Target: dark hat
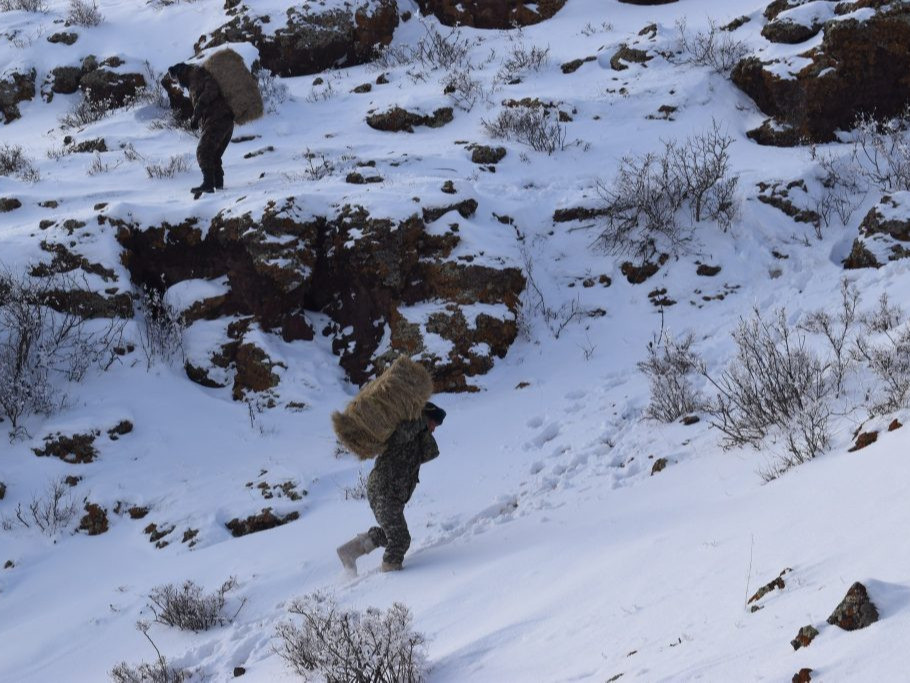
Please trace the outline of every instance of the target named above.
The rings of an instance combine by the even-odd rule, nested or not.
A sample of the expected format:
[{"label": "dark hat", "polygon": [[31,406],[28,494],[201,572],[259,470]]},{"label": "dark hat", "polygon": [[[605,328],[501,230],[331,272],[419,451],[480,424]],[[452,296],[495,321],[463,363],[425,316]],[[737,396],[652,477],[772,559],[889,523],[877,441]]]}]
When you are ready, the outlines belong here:
[{"label": "dark hat", "polygon": [[423,408],[423,412],[426,417],[434,421],[438,425],[442,424],[446,415],[446,411],[431,402],[427,402]]},{"label": "dark hat", "polygon": [[168,68],[168,74],[175,78],[179,78],[186,70],[188,66],[185,62],[180,62],[173,65]]}]

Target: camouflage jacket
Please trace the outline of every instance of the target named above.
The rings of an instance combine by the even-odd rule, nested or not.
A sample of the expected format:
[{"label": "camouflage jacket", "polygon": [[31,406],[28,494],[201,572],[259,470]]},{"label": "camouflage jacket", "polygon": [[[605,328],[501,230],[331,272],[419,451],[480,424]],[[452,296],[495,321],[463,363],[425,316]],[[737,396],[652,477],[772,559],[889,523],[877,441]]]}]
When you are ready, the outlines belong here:
[{"label": "camouflage jacket", "polygon": [[422,417],[416,420],[402,422],[389,439],[384,450],[377,458],[368,482],[368,493],[371,499],[376,495],[394,499],[404,504],[409,500],[419,480],[419,470],[421,465],[439,456],[438,445],[429,430],[425,419]]},{"label": "camouflage jacket", "polygon": [[189,90],[194,108],[192,120],[205,127],[207,122],[211,122],[227,118],[233,119],[233,114],[225,99],[217,82],[204,68],[194,65],[190,65],[183,85]]}]

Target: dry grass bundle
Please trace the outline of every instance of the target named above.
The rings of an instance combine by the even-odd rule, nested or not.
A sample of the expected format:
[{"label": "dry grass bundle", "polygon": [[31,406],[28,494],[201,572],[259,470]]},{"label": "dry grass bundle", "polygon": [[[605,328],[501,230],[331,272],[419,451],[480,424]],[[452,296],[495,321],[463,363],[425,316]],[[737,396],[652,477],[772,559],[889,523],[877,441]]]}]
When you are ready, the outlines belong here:
[{"label": "dry grass bundle", "polygon": [[400,356],[384,373],[364,386],[359,393],[348,405],[343,412],[334,412],[332,416],[333,426],[337,437],[343,445],[363,460],[377,456],[401,421],[418,419],[433,390],[432,378],[426,369],[406,356]]},{"label": "dry grass bundle", "polygon": [[264,107],[258,83],[247,68],[241,56],[236,52],[230,49],[224,49],[213,54],[203,63],[203,67],[215,78],[230,108],[234,114],[236,124],[241,125],[255,120],[263,116]]}]

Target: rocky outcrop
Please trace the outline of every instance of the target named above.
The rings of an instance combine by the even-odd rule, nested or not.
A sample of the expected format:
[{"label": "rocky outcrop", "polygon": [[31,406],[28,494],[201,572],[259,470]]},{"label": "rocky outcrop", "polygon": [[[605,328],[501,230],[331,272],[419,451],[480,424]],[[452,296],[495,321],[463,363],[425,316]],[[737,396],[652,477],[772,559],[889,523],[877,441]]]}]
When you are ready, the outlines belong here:
[{"label": "rocky outcrop", "polygon": [[[450,206],[429,209],[402,221],[372,218],[363,208],[347,206],[335,217],[298,221],[294,200],[270,205],[261,216],[220,214],[205,225],[191,218],[178,225],[143,226],[111,218],[123,249],[123,262],[136,286],[169,287],[188,279],[226,280],[225,291],[192,306],[191,319],[213,320],[232,317],[223,346],[211,350],[211,365],[232,377],[234,398],[276,387],[282,368],[271,361],[254,339],[259,330],[280,334],[287,341],[314,339],[316,333],[331,338],[334,352],[352,380],[361,384],[402,351],[418,358],[432,369],[438,390],[471,390],[468,378],[488,371],[495,357],[503,357],[517,334],[516,316],[525,280],[519,268],[481,263],[468,254],[452,261],[451,252],[460,242],[457,220],[476,211],[477,202],[469,199]],[[209,386],[228,386],[225,379],[194,362],[186,368],[191,378]],[[427,234],[425,223],[447,215],[450,222],[446,231]],[[308,312],[325,314],[330,322],[315,330]]]},{"label": "rocky outcrop", "polygon": [[540,0],[536,2],[526,2],[522,0],[416,0],[423,14],[432,14],[443,24],[449,26],[466,26],[482,29],[497,29],[504,30],[536,24],[552,17],[564,6],[566,0]]},{"label": "rocky outcrop", "polygon": [[342,65],[350,66],[367,62],[373,57],[377,45],[388,45],[399,22],[396,0],[361,0],[352,5],[312,7],[308,4],[289,8],[284,18],[255,13],[244,5],[237,8],[231,21],[207,35],[202,36],[195,46],[197,52],[229,42],[250,42],[259,50],[261,65],[277,75],[287,77],[311,74]]},{"label": "rocky outcrop", "polygon": [[870,267],[877,267],[890,261],[900,260],[910,256],[910,217],[910,192],[897,192],[883,197],[878,204],[872,208],[862,220],[859,227],[859,236],[854,243],[849,256],[844,264],[847,269]]},{"label": "rocky outcrop", "polygon": [[374,129],[389,132],[413,132],[414,126],[425,126],[433,128],[442,127],[453,120],[453,109],[449,107],[438,108],[430,115],[425,115],[395,106],[386,111],[369,114],[366,119],[367,124]]},{"label": "rocky outcrop", "polygon": [[36,73],[35,69],[22,70],[14,69],[3,74],[0,78],[0,115],[2,115],[4,124],[8,124],[22,116],[18,105],[23,102],[32,100],[36,93],[35,85]]},{"label": "rocky outcrop", "polygon": [[762,111],[792,130],[797,139],[819,142],[833,141],[837,130],[851,128],[858,115],[869,114],[884,118],[896,116],[910,101],[910,6],[902,3],[883,7],[875,15],[862,21],[852,18],[830,20],[823,25],[824,37],[820,46],[801,56],[810,59],[809,64],[797,63],[765,62],[754,56],[742,60],[733,70],[732,81],[751,97]]},{"label": "rocky outcrop", "polygon": [[72,94],[80,91],[92,102],[114,108],[122,107],[131,102],[142,88],[147,85],[145,78],[142,74],[133,72],[122,72],[113,70],[123,65],[123,61],[116,57],[110,57],[99,63],[96,57],[91,55],[82,60],[79,66],[64,65],[53,68],[47,75],[41,89],[42,98],[46,101],[51,101],[55,94]]}]

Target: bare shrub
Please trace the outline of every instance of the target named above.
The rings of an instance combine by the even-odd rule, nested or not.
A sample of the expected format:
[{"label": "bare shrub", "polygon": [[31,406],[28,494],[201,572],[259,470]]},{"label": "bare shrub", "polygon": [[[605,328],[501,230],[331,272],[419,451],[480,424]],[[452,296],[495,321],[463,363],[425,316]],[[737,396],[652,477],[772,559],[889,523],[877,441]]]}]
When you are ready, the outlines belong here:
[{"label": "bare shrub", "polygon": [[98,7],[98,0],[69,0],[69,5],[66,17],[66,21],[68,25],[74,25],[86,27],[92,27],[100,25],[103,22],[104,18]]},{"label": "bare shrub", "polygon": [[573,322],[586,316],[590,313],[582,307],[577,299],[562,304],[558,308],[550,305],[537,281],[535,276],[534,261],[530,253],[523,246],[521,250],[523,269],[527,284],[523,301],[523,307],[518,319],[519,329],[525,338],[530,338],[530,320],[534,317],[541,318],[555,339],[559,339],[563,331]]},{"label": "bare shrub", "polygon": [[882,191],[910,191],[910,104],[901,115],[886,121],[880,121],[867,114],[860,115],[857,120],[854,135],[854,156],[858,163],[857,169],[867,181]]},{"label": "bare shrub", "polygon": [[353,485],[344,487],[343,491],[345,500],[367,500],[367,479],[362,471],[358,473],[357,482]]},{"label": "bare shrub", "polygon": [[426,678],[425,637],[412,630],[412,617],[406,606],[397,602],[384,612],[375,608],[369,608],[363,612],[339,607],[332,598],[316,593],[294,601],[289,610],[291,614],[302,617],[301,626],[291,622],[281,623],[276,630],[280,641],[276,651],[304,680],[331,683],[418,683]]},{"label": "bare shrub", "polygon": [[454,27],[445,34],[439,32],[433,24],[423,22],[424,34],[413,49],[413,60],[430,69],[441,69],[449,71],[467,68],[470,64],[471,41],[463,35],[459,27]]},{"label": "bare shrub", "polygon": [[872,338],[861,336],[855,342],[855,354],[872,372],[880,381],[875,402],[871,408],[873,412],[884,413],[904,407],[910,397],[910,324],[905,324],[898,328],[885,331]]},{"label": "bare shrub", "polygon": [[482,125],[487,134],[494,138],[513,140],[527,145],[538,152],[545,152],[550,155],[565,148],[566,136],[565,126],[559,121],[557,113],[550,108],[542,106],[519,106],[505,107],[494,120],[482,120]]},{"label": "bare shrub", "polygon": [[690,240],[692,228],[680,222],[680,211],[686,207],[693,223],[711,219],[726,229],[735,218],[738,208],[736,193],[738,177],[729,174],[729,148],[733,140],[714,122],[711,129],[688,138],[683,142],[665,141],[661,153],[650,153],[637,157],[626,156],[620,161],[619,170],[611,184],[599,179],[595,189],[603,203],[606,225],[597,238],[599,245],[613,253],[628,253],[646,259],[659,250],[678,251]]},{"label": "bare shrub", "polygon": [[[855,167],[854,159],[850,156],[827,153],[819,153],[814,146],[810,149],[812,157],[818,164],[821,190],[815,201],[815,210],[825,227],[829,227],[836,217],[845,226],[865,197],[868,187]],[[816,236],[821,237],[819,228]]]},{"label": "bare shrub", "polygon": [[79,382],[92,367],[107,368],[116,357],[112,351],[122,336],[123,321],[112,320],[105,324],[86,320],[74,313],[55,311],[48,305],[61,289],[70,292],[90,294],[90,290],[68,276],[45,282],[0,274],[0,413],[9,419],[15,431],[24,416],[37,413],[49,414],[58,408],[65,397],[57,385],[59,381]]},{"label": "bare shrub", "polygon": [[878,301],[878,306],[873,310],[861,315],[860,320],[866,334],[876,334],[888,332],[898,327],[903,322],[903,314],[902,309],[898,306],[892,306],[887,293],[882,293]]},{"label": "bare shrub", "polygon": [[[218,590],[206,595],[200,586],[189,580],[183,583],[179,588],[173,584],[162,585],[155,588],[149,594],[149,607],[155,616],[155,621],[166,625],[197,632],[231,623],[236,616],[236,611],[233,617],[226,617],[222,613],[226,603],[226,594],[237,588],[236,578],[230,577]],[[241,601],[239,611],[245,601]]]},{"label": "bare shrub", "polygon": [[337,93],[335,88],[333,79],[329,77],[317,79],[313,84],[310,92],[304,99],[310,103],[315,103],[319,101],[325,101],[334,97]]},{"label": "bare shrub", "polygon": [[191,168],[188,158],[184,155],[173,155],[166,163],[160,164],[149,164],[145,166],[147,174],[150,179],[170,179],[181,173],[188,172]]},{"label": "bare shrub", "polygon": [[60,117],[59,122],[64,129],[80,128],[102,120],[110,115],[115,107],[110,99],[95,100],[83,94],[74,104],[71,109]]},{"label": "bare shrub", "polygon": [[48,9],[46,0],[0,0],[0,12],[19,11],[46,13]]},{"label": "bare shrub", "polygon": [[854,360],[851,350],[854,343],[858,326],[857,306],[859,297],[858,289],[845,278],[841,282],[841,301],[838,309],[834,315],[824,310],[813,311],[802,324],[803,329],[809,332],[821,335],[826,341],[831,352],[828,364],[833,374],[835,393],[840,396],[844,389],[844,382]]},{"label": "bare shrub", "polygon": [[550,50],[549,46],[543,48],[536,45],[528,47],[522,42],[513,43],[511,50],[503,61],[496,77],[498,81],[507,83],[527,72],[538,72],[548,63]]},{"label": "bare shrub", "polygon": [[170,111],[170,102],[167,92],[161,82],[163,75],[154,69],[150,62],[145,61],[144,65],[145,75],[145,84],[137,90],[130,103],[132,106],[147,105],[166,111]]},{"label": "bare shrub", "polygon": [[331,159],[321,152],[315,152],[308,148],[300,155],[305,164],[303,171],[304,177],[308,180],[317,181],[329,176],[336,171],[335,164]]},{"label": "bare shrub", "polygon": [[121,662],[109,673],[111,680],[115,683],[185,683],[193,678],[193,674],[189,671],[170,666],[149,634],[149,622],[139,621],[136,625],[137,629],[144,635],[156,652],[157,658],[153,664],[143,662],[137,665],[131,665],[126,662]]},{"label": "bare shrub", "polygon": [[40,181],[40,175],[33,163],[25,154],[22,147],[18,145],[13,145],[5,144],[0,147],[0,176],[13,176],[25,182],[34,183]]},{"label": "bare shrub", "polygon": [[692,349],[694,337],[689,334],[677,340],[667,333],[662,333],[659,337],[648,344],[648,354],[646,360],[637,364],[638,369],[648,377],[650,388],[650,402],[645,414],[648,418],[664,422],[671,422],[701,409],[705,403],[699,391],[693,384],[693,378],[697,375],[701,365],[700,359]]},{"label": "bare shrub", "polygon": [[[88,176],[93,176],[110,172],[112,168],[111,164],[105,161],[101,154],[96,152],[93,157],[92,162],[87,170]],[[120,165],[120,161],[118,161],[113,164],[113,169]]]},{"label": "bare shrub", "polygon": [[256,75],[259,88],[263,101],[266,113],[272,114],[277,113],[281,104],[285,103],[290,97],[288,87],[282,80],[267,69],[261,67]]},{"label": "bare shrub", "polygon": [[688,31],[685,19],[680,19],[676,24],[681,48],[687,56],[687,61],[696,65],[709,67],[720,74],[728,75],[735,65],[749,53],[748,47],[744,42],[737,39],[729,32],[725,31],[712,19],[708,19],[708,29],[693,34]]},{"label": "bare shrub", "polygon": [[830,440],[828,425],[832,414],[831,401],[836,388],[836,382],[830,367],[806,346],[806,338],[788,323],[785,310],[779,309],[771,320],[766,320],[757,309],[750,319],[742,321],[732,335],[737,348],[736,356],[718,378],[703,370],[704,375],[717,391],[716,399],[708,405],[713,425],[723,433],[725,447],[749,445],[758,448],[773,431],[784,433],[787,449],[794,461],[801,462],[810,459],[826,448]]},{"label": "bare shrub", "polygon": [[442,80],[443,90],[451,99],[454,105],[463,111],[471,111],[477,103],[490,100],[491,90],[485,87],[482,81],[473,77],[470,70],[461,70],[448,73]]},{"label": "bare shrub", "polygon": [[10,530],[18,526],[37,529],[47,536],[53,536],[67,528],[76,516],[78,508],[70,493],[70,488],[62,478],[50,480],[44,493],[34,495],[29,503],[23,507],[22,503],[17,504],[14,518],[3,518],[2,525],[4,529]]},{"label": "bare shrub", "polygon": [[169,364],[176,359],[182,364],[185,360],[184,337],[186,323],[180,311],[166,300],[163,292],[151,287],[142,288],[139,297],[139,307],[142,313],[142,318],[139,324],[139,342],[146,358],[149,369],[158,362]]}]

